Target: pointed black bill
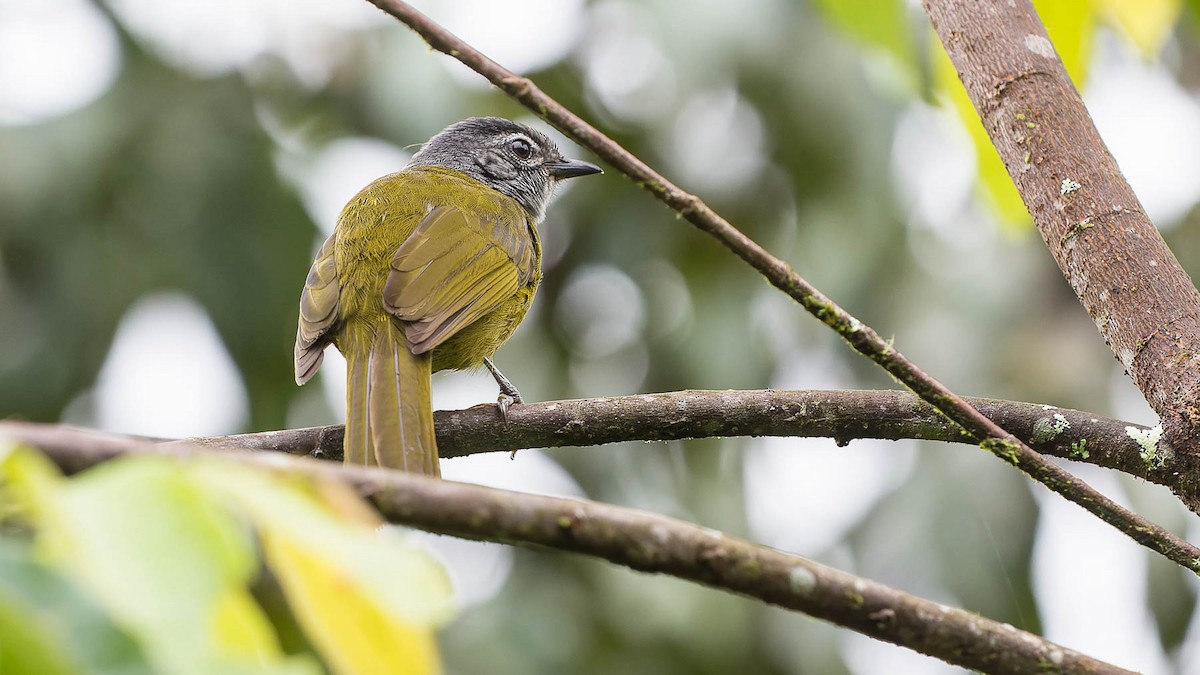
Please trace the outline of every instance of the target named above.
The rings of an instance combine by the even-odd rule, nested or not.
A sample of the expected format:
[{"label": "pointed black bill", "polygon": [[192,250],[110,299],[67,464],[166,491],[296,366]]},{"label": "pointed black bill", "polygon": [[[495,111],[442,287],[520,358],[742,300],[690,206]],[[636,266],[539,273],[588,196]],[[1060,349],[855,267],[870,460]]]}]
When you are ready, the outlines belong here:
[{"label": "pointed black bill", "polygon": [[564,179],[581,176],[603,173],[601,168],[591,163],[582,160],[566,159],[548,162],[545,164],[551,176],[556,179]]}]

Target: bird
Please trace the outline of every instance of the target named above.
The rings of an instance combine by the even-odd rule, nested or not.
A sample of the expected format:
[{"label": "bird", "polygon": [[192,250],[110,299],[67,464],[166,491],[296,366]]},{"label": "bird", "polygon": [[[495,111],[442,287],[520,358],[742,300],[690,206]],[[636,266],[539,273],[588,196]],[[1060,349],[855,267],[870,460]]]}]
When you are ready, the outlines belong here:
[{"label": "bird", "polygon": [[376,179],[356,194],[341,211],[334,230],[318,250],[301,292],[294,358],[296,384],[304,385],[316,372],[330,343],[342,353],[347,363],[347,412],[344,441],[345,465],[375,466],[440,476],[431,404],[431,373],[442,370],[488,367],[500,387],[499,410],[506,420],[509,404],[522,402],[518,391],[490,359],[515,330],[529,308],[541,278],[541,248],[537,229],[558,185],[568,178],[603,173],[598,165],[564,157],[550,138],[529,126],[498,117],[473,117],[450,125],[423,144],[403,170]]}]

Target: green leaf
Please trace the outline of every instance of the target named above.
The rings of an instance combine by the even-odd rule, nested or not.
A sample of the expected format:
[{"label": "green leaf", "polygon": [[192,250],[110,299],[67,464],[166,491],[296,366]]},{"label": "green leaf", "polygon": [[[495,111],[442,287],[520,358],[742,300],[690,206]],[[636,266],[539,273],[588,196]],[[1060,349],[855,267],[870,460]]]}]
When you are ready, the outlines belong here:
[{"label": "green leaf", "polygon": [[1006,226],[1015,229],[1027,227],[1030,221],[1023,202],[1000,158],[977,115],[970,99],[957,74],[951,61],[939,42],[933,55],[934,80],[944,102],[948,100],[969,133],[976,151],[978,183],[986,193],[1001,223]]},{"label": "green leaf", "polygon": [[[338,674],[379,673],[433,674],[441,671],[434,630],[452,614],[450,584],[440,564],[383,524],[358,495],[341,483],[312,481],[250,468],[218,457],[181,461],[148,456],[115,460],[68,481],[42,456],[27,450],[0,451],[0,494],[7,512],[23,513],[35,529],[35,554],[81,585],[136,641],[159,672],[183,675],[207,673],[315,673],[318,669],[313,659],[283,656],[273,627],[247,588],[259,569],[254,533],[300,627]],[[33,672],[62,673],[79,672],[58,661],[50,640],[46,649],[29,652],[39,659]]]},{"label": "green leaf", "polygon": [[37,528],[36,553],[79,583],[138,641],[158,672],[186,675],[190,674],[251,672],[289,674],[318,673],[313,661],[283,657],[269,622],[246,588],[258,569],[250,533],[206,493],[180,465],[161,458],[137,457],[111,462],[66,481],[54,476],[46,460],[32,451],[8,451],[0,463],[0,476],[10,497],[16,495]]},{"label": "green leaf", "polygon": [[153,672],[137,644],[93,603],[66,579],[35,560],[28,544],[10,536],[0,537],[0,671],[8,675],[152,675]]},{"label": "green leaf", "polygon": [[1035,0],[1034,5],[1052,43],[1076,87],[1081,88],[1085,83],[1097,27],[1096,11],[1093,0],[1066,2],[1059,0]]},{"label": "green leaf", "polygon": [[195,465],[196,474],[220,501],[234,505],[249,517],[263,537],[265,557],[279,579],[295,615],[328,664],[338,673],[440,673],[433,630],[452,614],[450,583],[442,568],[423,551],[412,546],[396,532],[383,528],[377,517],[344,484],[329,482],[310,483],[262,472],[233,471],[226,463],[213,461]]},{"label": "green leaf", "polygon": [[907,23],[907,3],[902,0],[817,0],[815,4],[823,12],[827,19],[854,40],[866,45],[881,48],[903,63],[912,63],[914,59],[912,34]]},{"label": "green leaf", "polygon": [[1149,59],[1157,56],[1166,40],[1172,33],[1181,16],[1183,7],[1182,0],[1093,0],[1097,11],[1107,22],[1114,26],[1128,39],[1144,58]]}]

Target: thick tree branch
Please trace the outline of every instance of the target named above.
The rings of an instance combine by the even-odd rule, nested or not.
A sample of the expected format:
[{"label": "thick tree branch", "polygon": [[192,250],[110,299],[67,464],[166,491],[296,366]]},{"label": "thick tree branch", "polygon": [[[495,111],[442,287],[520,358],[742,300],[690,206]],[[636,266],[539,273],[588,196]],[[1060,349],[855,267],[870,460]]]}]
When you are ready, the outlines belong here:
[{"label": "thick tree branch", "polygon": [[[392,471],[337,466],[332,463],[233,450],[226,457],[320,480],[336,479],[352,485],[391,522],[472,539],[550,548],[602,558],[637,570],[667,574],[788,608],[969,668],[990,673],[1034,673],[1049,669],[1065,673],[1125,673],[1129,672],[979,615],[939,604],[802,558],[741,540],[693,524],[645,512],[587,501],[523,494]],[[39,448],[67,472],[76,472],[121,454],[154,453],[186,458],[204,456],[210,449],[192,444],[143,445],[117,450],[80,431],[49,425],[4,423],[3,434]]]},{"label": "thick tree branch", "polygon": [[[502,424],[492,404],[435,413],[438,446],[444,458],[539,447],[591,446],[628,441],[657,441],[738,436],[824,437],[845,445],[855,439],[916,439],[968,443],[972,440],[957,426],[909,392],[894,390],[689,390],[674,392],[520,404],[510,408],[507,424]],[[979,398],[966,398],[972,406],[1040,452],[1113,469],[1170,487],[1175,471],[1173,464],[1146,455],[1145,448],[1130,435],[1129,428],[1144,433],[1146,427],[1081,411],[1029,403]],[[282,452],[341,460],[343,426],[331,426],[190,439],[189,443],[223,447]]]},{"label": "thick tree branch", "polygon": [[533,82],[508,71],[401,0],[369,0],[374,4],[410,27],[430,45],[467,65],[526,107],[599,156],[757,270],[765,278],[846,340],[852,347],[891,373],[895,378],[964,429],[987,450],[1112,525],[1131,538],[1195,572],[1200,572],[1200,550],[1155,524],[1120,506],[1065,470],[1047,460],[988,419],[893,348],[874,331],[833,302],[783,262],[733,226],[694,195],[684,191],[540,90]]},{"label": "thick tree branch", "polygon": [[1200,413],[1200,294],[1147,216],[1098,133],[1029,0],[1001,4],[958,0],[925,0],[925,8],[982,121],[1052,255],[1104,339],[1160,417],[1169,445],[1195,459],[1200,450],[1196,436]]}]

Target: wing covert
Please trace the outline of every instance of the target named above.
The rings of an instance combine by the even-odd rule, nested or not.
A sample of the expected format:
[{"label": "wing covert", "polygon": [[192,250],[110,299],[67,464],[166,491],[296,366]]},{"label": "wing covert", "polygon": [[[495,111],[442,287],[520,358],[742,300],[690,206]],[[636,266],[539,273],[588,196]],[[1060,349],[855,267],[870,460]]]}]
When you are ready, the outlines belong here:
[{"label": "wing covert", "polygon": [[537,262],[531,237],[518,235],[530,225],[524,212],[515,204],[496,218],[481,218],[458,208],[443,206],[433,208],[395,253],[383,292],[384,305],[391,314],[407,322],[406,333],[410,348],[416,355],[432,350],[472,323],[495,309],[533,281],[537,273]]}]

